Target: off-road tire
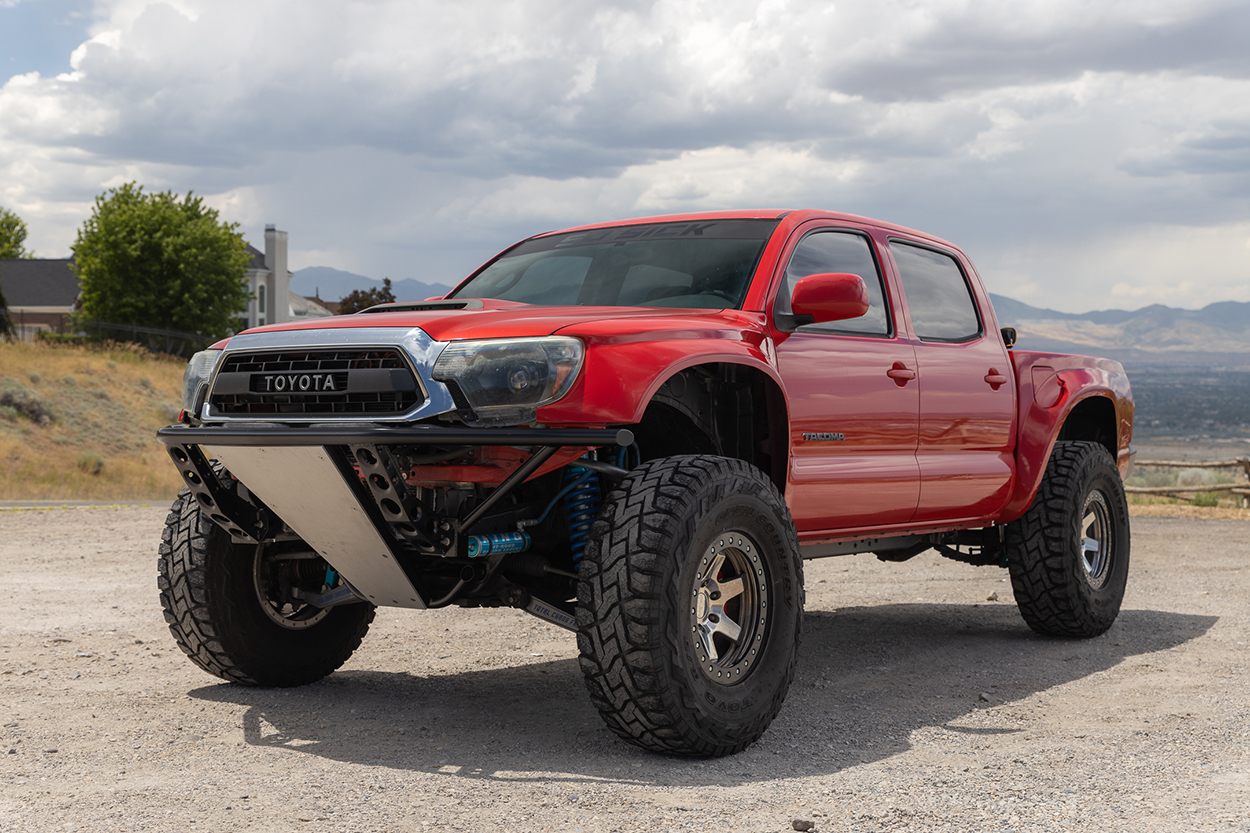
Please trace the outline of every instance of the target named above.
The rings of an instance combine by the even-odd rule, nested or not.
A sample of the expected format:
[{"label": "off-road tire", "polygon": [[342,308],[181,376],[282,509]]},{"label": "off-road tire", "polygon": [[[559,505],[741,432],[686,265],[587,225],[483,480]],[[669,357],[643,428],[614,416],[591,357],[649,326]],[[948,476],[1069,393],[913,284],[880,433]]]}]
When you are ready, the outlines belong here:
[{"label": "off-road tire", "polygon": [[[743,461],[713,456],[676,456],[650,461],[634,469],[608,496],[592,530],[579,571],[577,619],[580,663],[591,699],[609,728],[626,741],[651,751],[692,757],[714,757],[738,752],[759,738],[779,711],[794,675],[804,602],[802,567],[795,530],[782,496],[762,472]],[[740,628],[734,640],[719,631],[721,619]],[[706,646],[705,637],[720,653],[710,663]],[[699,627],[716,631],[706,637]]]},{"label": "off-road tire", "polygon": [[302,685],[321,679],[341,666],[359,646],[374,617],[374,606],[365,602],[331,607],[323,618],[302,629],[289,629],[274,622],[262,609],[254,577],[256,546],[233,544],[229,535],[209,519],[185,487],[173,502],[161,540],[158,561],[158,584],[164,616],[177,644],[192,661],[208,673],[229,681],[251,686],[282,687]]},{"label": "off-road tire", "polygon": [[1006,532],[1007,564],[1017,605],[1026,623],[1038,634],[1085,638],[1100,635],[1110,628],[1119,612],[1124,595],[1129,566],[1130,538],[1128,511],[1122,481],[1108,449],[1095,442],[1057,441],[1035,500],[1024,516],[1008,525]]}]

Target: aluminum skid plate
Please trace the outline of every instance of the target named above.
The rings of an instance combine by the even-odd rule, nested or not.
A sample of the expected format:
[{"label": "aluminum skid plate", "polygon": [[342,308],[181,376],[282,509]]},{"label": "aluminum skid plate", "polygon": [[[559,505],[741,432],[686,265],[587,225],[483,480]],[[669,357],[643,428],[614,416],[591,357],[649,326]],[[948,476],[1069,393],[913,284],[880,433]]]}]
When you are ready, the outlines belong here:
[{"label": "aluminum skid plate", "polygon": [[293,529],[361,594],[375,605],[424,609],[425,604],[393,556],[388,545],[378,532],[323,447],[204,446],[205,454],[217,459]]}]

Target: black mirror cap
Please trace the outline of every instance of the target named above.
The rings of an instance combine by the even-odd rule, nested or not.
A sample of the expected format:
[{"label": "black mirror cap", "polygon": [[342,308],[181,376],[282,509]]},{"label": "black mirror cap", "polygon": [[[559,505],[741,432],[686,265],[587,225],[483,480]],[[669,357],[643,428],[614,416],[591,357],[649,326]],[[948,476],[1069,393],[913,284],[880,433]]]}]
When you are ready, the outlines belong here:
[{"label": "black mirror cap", "polygon": [[1002,339],[1006,347],[1010,349],[1016,344],[1017,338],[1017,331],[1011,327],[1003,327],[1001,330]]}]

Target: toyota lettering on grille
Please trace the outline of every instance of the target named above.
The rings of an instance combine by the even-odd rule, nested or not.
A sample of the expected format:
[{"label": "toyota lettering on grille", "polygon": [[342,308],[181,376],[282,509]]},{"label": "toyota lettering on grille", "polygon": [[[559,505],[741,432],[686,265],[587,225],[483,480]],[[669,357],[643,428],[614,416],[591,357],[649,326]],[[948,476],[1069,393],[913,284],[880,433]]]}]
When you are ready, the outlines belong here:
[{"label": "toyota lettering on grille", "polygon": [[[320,373],[283,373],[281,374],[254,374],[251,378],[250,389],[255,392],[270,393],[312,393],[340,391],[346,388],[346,374]],[[336,376],[342,377],[336,380]]]}]

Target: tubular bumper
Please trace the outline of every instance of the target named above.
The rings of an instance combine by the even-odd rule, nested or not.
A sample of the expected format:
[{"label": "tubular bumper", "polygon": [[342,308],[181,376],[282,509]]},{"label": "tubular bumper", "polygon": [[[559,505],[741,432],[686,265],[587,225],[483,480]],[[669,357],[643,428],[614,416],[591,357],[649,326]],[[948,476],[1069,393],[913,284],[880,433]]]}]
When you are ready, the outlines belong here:
[{"label": "tubular bumper", "polygon": [[345,445],[364,443],[375,445],[602,446],[607,445],[630,446],[635,439],[629,429],[488,429],[454,428],[424,425],[380,427],[352,425],[327,425],[299,426],[264,424],[235,425],[210,425],[198,426],[172,425],[158,430],[158,439],[167,445],[200,444],[219,446],[299,447]]}]

